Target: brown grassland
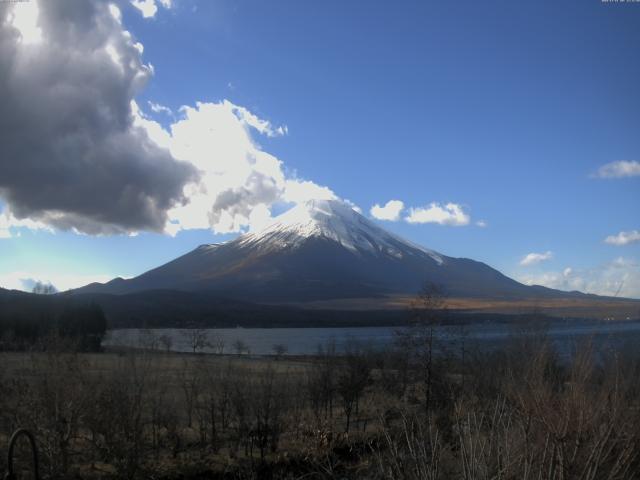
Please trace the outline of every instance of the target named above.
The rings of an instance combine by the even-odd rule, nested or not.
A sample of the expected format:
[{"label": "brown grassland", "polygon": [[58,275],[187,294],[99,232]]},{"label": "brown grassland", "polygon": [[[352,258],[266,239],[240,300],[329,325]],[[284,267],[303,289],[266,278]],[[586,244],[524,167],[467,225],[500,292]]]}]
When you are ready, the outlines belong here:
[{"label": "brown grassland", "polygon": [[[620,320],[640,318],[640,301],[632,299],[606,298],[574,298],[540,299],[536,298],[512,300],[506,300],[475,298],[447,297],[447,307],[450,312],[489,313],[518,315],[531,313],[533,311],[553,317],[568,317],[588,319],[613,319]],[[406,295],[386,296],[378,298],[344,299],[308,302],[295,304],[307,308],[334,310],[360,310],[393,309],[406,310],[416,298]]]},{"label": "brown grassland", "polygon": [[[23,426],[34,432],[40,449],[42,478],[264,478],[481,479],[631,479],[640,477],[640,364],[635,353],[595,349],[589,342],[577,347],[571,359],[559,359],[543,329],[535,326],[514,334],[506,347],[490,354],[467,347],[463,331],[447,352],[439,348],[427,316],[399,338],[396,346],[383,352],[352,345],[339,356],[331,345],[324,345],[314,357],[294,358],[279,356],[256,358],[243,355],[173,354],[161,349],[97,353],[77,353],[67,341],[52,336],[31,352],[0,352],[0,445],[6,445],[8,433]],[[27,452],[19,450],[19,470],[28,471]]]}]

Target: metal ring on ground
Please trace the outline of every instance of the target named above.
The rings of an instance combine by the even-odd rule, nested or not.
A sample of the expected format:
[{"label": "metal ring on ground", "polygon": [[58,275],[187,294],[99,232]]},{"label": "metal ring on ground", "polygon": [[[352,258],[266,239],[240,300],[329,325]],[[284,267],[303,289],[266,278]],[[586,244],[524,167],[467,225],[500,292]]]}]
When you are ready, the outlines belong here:
[{"label": "metal ring on ground", "polygon": [[35,480],[39,480],[39,470],[38,457],[35,439],[32,433],[25,429],[17,429],[12,435],[9,441],[9,446],[7,460],[7,473],[4,478],[7,480],[15,480],[16,478],[13,468],[14,453],[14,449],[18,439],[22,434],[28,438],[32,452],[32,463]]}]

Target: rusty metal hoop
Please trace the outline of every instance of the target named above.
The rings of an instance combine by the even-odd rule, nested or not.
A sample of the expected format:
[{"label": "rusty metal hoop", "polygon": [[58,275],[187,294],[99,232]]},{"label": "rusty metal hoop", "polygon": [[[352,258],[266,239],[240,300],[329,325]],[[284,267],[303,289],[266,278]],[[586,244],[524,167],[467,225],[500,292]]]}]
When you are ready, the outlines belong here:
[{"label": "rusty metal hoop", "polygon": [[16,478],[13,467],[14,453],[14,449],[18,439],[21,436],[26,436],[30,444],[32,452],[32,463],[35,480],[39,480],[39,471],[38,456],[35,438],[31,432],[22,428],[15,431],[10,438],[7,459],[7,472],[4,478],[6,480],[15,480]]}]

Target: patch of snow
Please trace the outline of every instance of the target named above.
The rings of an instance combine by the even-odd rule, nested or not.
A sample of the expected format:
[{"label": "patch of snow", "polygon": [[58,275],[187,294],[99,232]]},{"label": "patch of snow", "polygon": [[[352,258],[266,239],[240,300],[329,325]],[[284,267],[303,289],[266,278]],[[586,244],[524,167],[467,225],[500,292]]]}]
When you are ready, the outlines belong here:
[{"label": "patch of snow", "polygon": [[322,237],[336,242],[354,253],[359,254],[364,252],[376,255],[385,255],[400,259],[409,255],[426,254],[441,266],[443,259],[440,254],[409,242],[386,231],[358,213],[345,203],[335,200],[314,200],[299,204],[276,218],[262,231],[246,234],[238,238],[237,242],[242,246],[271,250],[298,247],[308,239],[314,237]]}]

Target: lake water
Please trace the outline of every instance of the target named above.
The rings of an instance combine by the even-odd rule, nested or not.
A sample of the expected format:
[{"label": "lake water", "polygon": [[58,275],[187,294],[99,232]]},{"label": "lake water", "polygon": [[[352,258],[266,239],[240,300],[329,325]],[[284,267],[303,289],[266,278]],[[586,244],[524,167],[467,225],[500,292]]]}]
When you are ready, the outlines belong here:
[{"label": "lake water", "polygon": [[[211,353],[220,352],[220,345],[224,345],[223,353],[236,353],[234,345],[240,340],[251,354],[260,355],[274,354],[274,345],[284,345],[289,355],[307,355],[317,353],[319,345],[334,343],[338,351],[343,351],[350,342],[379,349],[394,343],[396,327],[352,327],[348,328],[227,328],[205,330],[209,345],[199,351]],[[592,339],[597,347],[629,348],[636,349],[640,344],[640,321],[592,321],[572,320],[549,322],[547,332],[561,353],[566,353],[583,340]],[[163,336],[171,339],[171,350],[178,352],[192,352],[192,331],[186,329],[116,329],[108,332],[102,345],[139,348],[165,348],[159,340]],[[438,334],[444,343],[457,341],[463,332],[466,346],[490,349],[502,348],[514,334],[532,332],[526,328],[503,323],[466,324],[462,331],[460,326],[439,327]]]}]

